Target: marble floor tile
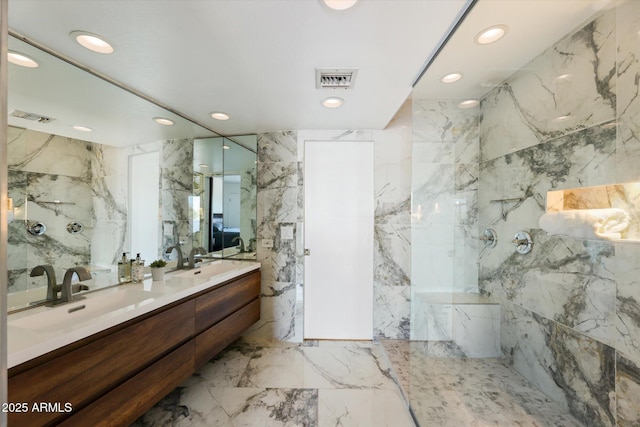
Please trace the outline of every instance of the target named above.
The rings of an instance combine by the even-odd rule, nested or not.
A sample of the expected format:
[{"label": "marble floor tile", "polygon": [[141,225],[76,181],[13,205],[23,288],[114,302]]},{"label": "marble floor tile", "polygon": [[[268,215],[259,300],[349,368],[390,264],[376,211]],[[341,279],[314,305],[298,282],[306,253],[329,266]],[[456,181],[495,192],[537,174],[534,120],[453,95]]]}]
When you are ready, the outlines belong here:
[{"label": "marble floor tile", "polygon": [[415,426],[403,397],[398,389],[320,389],[318,403],[318,426],[323,427],[356,426],[368,427],[407,426]]},{"label": "marble floor tile", "polygon": [[238,385],[242,387],[297,388],[393,388],[397,387],[390,374],[389,370],[376,355],[373,348],[355,346],[347,347],[336,347],[332,346],[314,347],[290,346],[292,347],[262,347],[257,349]]},{"label": "marble floor tile", "polygon": [[177,426],[205,426],[238,427],[242,426],[377,427],[415,427],[415,419],[423,426],[516,426],[533,427],[552,426],[577,427],[582,425],[541,393],[500,359],[470,359],[461,357],[458,349],[445,343],[412,342],[405,340],[387,340],[380,342],[310,341],[294,343],[241,338],[204,366],[134,423],[134,427]]},{"label": "marble floor tile", "polygon": [[133,425],[137,427],[156,426],[221,426],[225,427],[252,426],[341,426],[374,426],[415,427],[408,406],[392,374],[383,349],[377,342],[307,341],[303,343],[290,343],[241,338],[203,367],[136,421]]},{"label": "marble floor tile", "polygon": [[475,359],[461,358],[454,347],[450,347],[447,355],[447,346],[430,349],[430,343],[393,340],[381,341],[392,367],[393,371],[409,403],[418,423],[422,426],[553,426],[579,427],[583,425],[573,418],[569,413],[532,386],[527,380],[500,359],[492,358]]}]

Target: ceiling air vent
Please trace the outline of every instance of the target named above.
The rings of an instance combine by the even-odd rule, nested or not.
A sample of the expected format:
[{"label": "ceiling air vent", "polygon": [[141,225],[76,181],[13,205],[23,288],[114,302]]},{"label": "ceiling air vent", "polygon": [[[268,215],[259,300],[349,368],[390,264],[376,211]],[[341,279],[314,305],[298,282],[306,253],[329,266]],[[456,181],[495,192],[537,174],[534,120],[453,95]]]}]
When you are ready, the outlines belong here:
[{"label": "ceiling air vent", "polygon": [[344,69],[330,68],[316,68],[316,89],[352,89],[354,85],[358,69],[353,68],[349,69],[343,68]]},{"label": "ceiling air vent", "polygon": [[9,115],[14,117],[32,121],[36,121],[36,122],[45,124],[54,121],[55,119],[43,116],[38,114],[26,112],[18,110],[14,110],[9,113]]}]

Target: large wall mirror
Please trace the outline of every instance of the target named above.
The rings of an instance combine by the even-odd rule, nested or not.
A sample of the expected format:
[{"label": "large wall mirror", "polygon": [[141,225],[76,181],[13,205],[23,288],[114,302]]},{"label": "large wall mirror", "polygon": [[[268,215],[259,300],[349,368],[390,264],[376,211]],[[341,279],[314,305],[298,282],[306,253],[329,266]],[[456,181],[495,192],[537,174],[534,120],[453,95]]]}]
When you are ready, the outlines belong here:
[{"label": "large wall mirror", "polygon": [[[8,195],[11,201],[8,229],[9,310],[27,307],[32,303],[45,297],[46,277],[30,277],[31,270],[38,265],[52,265],[59,280],[70,267],[89,266],[93,279],[84,283],[89,290],[117,284],[116,264],[124,252],[129,259],[140,253],[147,263],[165,256],[166,249],[179,244],[186,257],[194,247],[206,245],[211,257],[231,256],[255,259],[255,150],[248,141],[255,137],[224,138],[209,130],[57,57],[26,40],[11,36],[8,49],[32,59],[39,65],[31,68],[9,63]],[[201,238],[205,211],[209,222],[222,214],[221,225],[227,234],[237,232],[238,239],[217,249]],[[234,199],[219,211],[218,205],[204,202],[199,186],[218,178],[215,171],[220,171],[223,183]],[[211,143],[220,149],[210,151],[207,161],[211,163],[211,172],[193,169],[206,161],[195,160],[201,146]],[[173,125],[160,124],[154,118],[168,119]]]}]

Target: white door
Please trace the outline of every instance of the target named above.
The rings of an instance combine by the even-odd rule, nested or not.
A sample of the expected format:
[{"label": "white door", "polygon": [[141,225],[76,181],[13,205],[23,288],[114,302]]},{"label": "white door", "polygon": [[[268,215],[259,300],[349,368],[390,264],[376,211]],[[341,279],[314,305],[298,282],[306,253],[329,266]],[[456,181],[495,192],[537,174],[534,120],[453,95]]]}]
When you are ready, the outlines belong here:
[{"label": "white door", "polygon": [[374,143],[369,141],[306,141],[304,159],[305,247],[310,253],[305,257],[304,270],[304,339],[372,339],[373,331],[373,253],[374,195],[373,183]]}]

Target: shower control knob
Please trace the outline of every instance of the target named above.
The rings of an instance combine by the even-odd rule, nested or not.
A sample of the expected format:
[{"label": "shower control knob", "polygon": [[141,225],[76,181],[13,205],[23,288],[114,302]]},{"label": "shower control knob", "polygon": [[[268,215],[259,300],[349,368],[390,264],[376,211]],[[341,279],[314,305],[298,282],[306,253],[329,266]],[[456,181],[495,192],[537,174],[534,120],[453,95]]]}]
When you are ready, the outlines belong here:
[{"label": "shower control knob", "polygon": [[46,228],[45,224],[39,221],[27,221],[26,227],[28,232],[33,235],[37,235],[37,236],[45,234]]},{"label": "shower control knob", "polygon": [[522,231],[518,231],[515,235],[513,241],[512,239],[512,243],[516,248],[517,252],[521,254],[525,254],[529,253],[532,249],[533,242],[531,237],[528,232]]}]

